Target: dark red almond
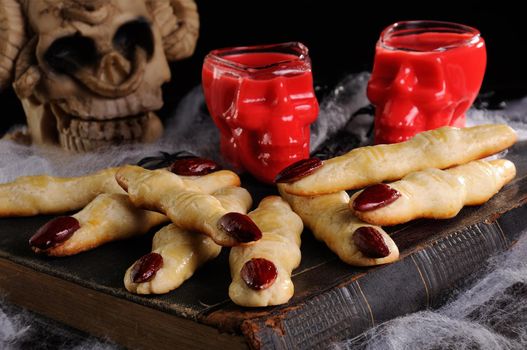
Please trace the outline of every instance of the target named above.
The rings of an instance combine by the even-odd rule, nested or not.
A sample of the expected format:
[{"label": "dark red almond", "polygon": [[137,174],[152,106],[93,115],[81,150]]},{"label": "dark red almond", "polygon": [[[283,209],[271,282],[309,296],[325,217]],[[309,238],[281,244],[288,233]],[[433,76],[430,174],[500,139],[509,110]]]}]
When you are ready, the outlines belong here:
[{"label": "dark red almond", "polygon": [[265,289],[269,287],[273,284],[277,277],[277,271],[276,267],[274,263],[266,259],[262,258],[253,258],[245,263],[240,272],[242,278],[248,287],[255,290],[261,290]]},{"label": "dark red almond", "polygon": [[282,170],[275,178],[275,183],[288,183],[296,181],[312,173],[323,165],[323,163],[320,159],[316,158],[311,158],[307,159],[304,159],[294,163],[287,167]]},{"label": "dark red almond", "polygon": [[262,232],[249,216],[238,213],[232,212],[224,215],[218,222],[218,228],[234,238],[241,243],[246,243],[259,240],[262,236]]},{"label": "dark red almond", "polygon": [[170,171],[178,175],[187,176],[200,176],[205,175],[221,170],[222,168],[220,165],[213,161],[208,159],[196,157],[189,157],[185,158],[179,159],[173,162],[170,167]]},{"label": "dark red almond", "polygon": [[368,226],[358,228],[353,235],[353,241],[357,247],[359,251],[363,253],[366,256],[372,258],[382,258],[388,256],[390,253],[389,249],[384,240],[380,232],[376,229]]},{"label": "dark red almond", "polygon": [[134,265],[131,272],[131,278],[134,283],[143,283],[149,281],[154,277],[157,272],[163,265],[163,258],[160,254],[156,253],[149,253],[140,258]]},{"label": "dark red almond", "polygon": [[49,249],[59,245],[71,237],[75,231],[80,228],[80,224],[76,218],[69,216],[61,216],[63,217],[58,217],[49,221],[45,224],[30,238],[29,242],[30,246],[43,250]]},{"label": "dark red almond", "polygon": [[356,197],[353,203],[353,209],[360,211],[369,211],[381,208],[386,206],[390,204],[396,200],[401,196],[400,192],[392,188],[386,184],[381,183],[367,187]]}]

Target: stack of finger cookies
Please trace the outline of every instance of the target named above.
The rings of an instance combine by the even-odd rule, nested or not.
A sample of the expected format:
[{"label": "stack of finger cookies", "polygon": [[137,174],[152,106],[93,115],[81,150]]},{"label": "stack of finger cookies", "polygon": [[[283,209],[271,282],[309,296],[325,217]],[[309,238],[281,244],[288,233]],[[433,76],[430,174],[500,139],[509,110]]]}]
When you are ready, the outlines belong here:
[{"label": "stack of finger cookies", "polygon": [[[481,159],[500,152],[513,145],[517,139],[516,132],[506,125],[481,125],[467,128],[445,127],[421,133],[406,142],[395,144],[386,144],[357,148],[341,156],[324,161],[312,158],[298,162],[285,169],[278,175],[276,180],[280,193],[318,239],[322,241],[346,263],[358,266],[369,266],[392,262],[398,259],[399,251],[393,240],[381,227],[401,224],[419,218],[445,219],[454,217],[466,205],[480,205],[487,201],[516,176],[514,163],[504,159],[488,160]],[[360,190],[350,197],[346,193],[350,190]]]},{"label": "stack of finger cookies", "polygon": [[61,178],[45,175],[20,177],[13,182],[0,185],[0,217],[29,216],[43,214],[61,214],[82,209],[71,216],[59,216],[46,223],[30,238],[29,245],[35,253],[58,257],[69,256],[93,249],[109,242],[146,234],[154,228],[162,226],[153,237],[151,252],[138,259],[124,274],[124,285],[129,292],[140,294],[163,294],[178,288],[202,265],[218,256],[223,247],[231,247],[230,262],[232,281],[229,291],[230,298],[239,305],[259,307],[286,303],[294,294],[291,272],[300,264],[300,235],[303,230],[302,221],[280,196],[265,197],[256,209],[246,215],[252,205],[252,196],[241,185],[239,176],[207,159],[186,156],[174,161],[168,168],[152,170],[130,165],[107,169],[88,175],[71,178]]},{"label": "stack of finger cookies", "polygon": [[[448,127],[424,132],[403,143],[357,148],[342,156],[323,161],[311,158],[294,164],[281,172],[276,180],[280,196],[270,196],[263,199],[256,209],[248,213],[252,205],[251,194],[242,187],[239,176],[207,159],[192,157],[177,159],[167,168],[154,170],[128,165],[74,178],[60,178],[48,176],[26,176],[0,186],[0,217],[48,214],[62,214],[76,210],[81,210],[70,216],[59,216],[45,224],[30,238],[29,245],[34,252],[51,256],[68,256],[92,249],[109,242],[144,234],[160,226],[153,238],[151,252],[138,259],[124,272],[124,285],[129,292],[140,294],[162,294],[178,288],[202,265],[218,256],[224,246],[231,248],[229,259],[232,281],[229,288],[229,297],[238,305],[256,307],[284,304],[295,294],[291,274],[301,261],[300,238],[305,225],[348,265],[369,266],[389,263],[398,260],[399,250],[394,241],[382,228],[420,218],[452,218],[466,205],[478,205],[487,201],[515,176],[514,163],[503,159],[481,160],[514,145],[516,133],[506,125],[484,125],[463,129]],[[359,190],[350,197],[348,190]]]}]

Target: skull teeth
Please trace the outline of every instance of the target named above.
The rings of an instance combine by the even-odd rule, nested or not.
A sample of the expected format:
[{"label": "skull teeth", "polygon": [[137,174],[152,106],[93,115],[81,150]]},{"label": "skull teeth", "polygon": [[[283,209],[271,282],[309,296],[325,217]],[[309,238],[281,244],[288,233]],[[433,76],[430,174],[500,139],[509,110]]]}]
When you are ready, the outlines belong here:
[{"label": "skull teeth", "polygon": [[98,149],[102,149],[111,145],[107,141],[101,140],[96,140],[82,139],[75,137],[71,135],[59,134],[59,141],[62,147],[70,151],[81,152],[85,152],[92,151]]},{"label": "skull teeth", "polygon": [[140,140],[143,133],[142,128],[146,127],[148,119],[148,115],[138,116],[121,119],[105,121],[89,121],[72,118],[68,121],[58,123],[59,131],[62,134],[69,135],[84,139],[113,141],[114,139],[121,140]]},{"label": "skull teeth", "polygon": [[83,152],[114,145],[126,143],[141,142],[145,137],[144,133],[152,119],[157,117],[152,111],[145,114],[103,121],[97,120],[89,120],[77,118],[64,113],[59,107],[53,105],[52,109],[57,119],[57,126],[59,133],[59,140],[61,145],[68,150]]}]

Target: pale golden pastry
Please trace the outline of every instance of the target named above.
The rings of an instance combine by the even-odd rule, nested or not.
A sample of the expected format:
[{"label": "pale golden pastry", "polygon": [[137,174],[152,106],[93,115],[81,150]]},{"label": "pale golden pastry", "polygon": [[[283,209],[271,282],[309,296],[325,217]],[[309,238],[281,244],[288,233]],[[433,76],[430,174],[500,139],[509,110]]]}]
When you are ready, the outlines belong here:
[{"label": "pale golden pastry", "polygon": [[[161,224],[170,221],[167,217],[158,213],[137,208],[131,202],[127,194],[110,194],[103,193],[98,196],[82,210],[73,216],[55,218],[43,226],[30,240],[30,245],[35,252],[55,256],[63,256],[76,254],[80,252],[92,249],[108,242],[147,233],[150,229]],[[206,193],[217,191],[225,187],[239,185],[240,181],[237,175],[228,171],[220,171],[202,176],[181,176],[181,181]]]},{"label": "pale golden pastry", "polygon": [[296,196],[286,193],[280,183],[278,187],[281,195],[291,206],[293,210],[301,217],[305,226],[309,228],[317,239],[322,241],[345,263],[356,266],[370,266],[388,263],[398,260],[399,250],[392,238],[380,227],[363,222],[354,216],[348,208],[349,195],[344,191],[326,195],[308,197]]},{"label": "pale golden pastry", "polygon": [[[115,175],[119,167],[114,167],[101,170],[95,173],[82,176],[69,178],[44,175],[28,176],[21,177],[12,182],[0,184],[0,217],[31,216],[42,214],[59,214],[80,209],[85,206],[101,193],[125,193],[115,180]],[[230,186],[240,186],[240,179],[236,174],[230,171],[221,170],[215,173],[213,177],[201,176],[180,176],[185,186],[191,186],[205,193],[210,193],[221,187]]]},{"label": "pale golden pastry", "polygon": [[231,171],[227,170],[220,170],[209,174],[201,176],[184,176],[178,175],[182,180],[185,187],[190,188],[194,188],[199,191],[207,194],[211,194],[219,189],[226,187],[239,187],[241,183],[239,176],[235,173]]},{"label": "pale golden pastry", "polygon": [[[117,182],[126,190],[133,204],[138,207],[159,212],[168,216],[171,221],[184,230],[196,231],[204,233],[210,237],[218,244],[224,246],[233,246],[258,240],[261,236],[261,232],[248,216],[242,214],[230,212],[224,208],[218,200],[209,194],[203,193],[201,187],[187,181],[182,177],[165,170],[158,170],[150,171],[137,166],[124,166],[116,174]],[[203,177],[202,181],[206,181],[205,177],[212,180],[222,172],[215,172]]]},{"label": "pale golden pastry", "polygon": [[507,125],[497,124],[495,125],[483,125],[460,129],[452,127],[445,127],[420,133],[408,141],[395,144],[386,144],[357,148],[341,156],[324,161],[322,166],[310,174],[294,182],[281,184],[283,190],[288,193],[305,196],[325,194],[344,190],[357,189],[380,182],[398,180],[411,172],[422,170],[428,168],[437,168],[442,169],[485,157],[506,149],[515,143],[517,139],[515,131]]},{"label": "pale golden pastry", "polygon": [[301,258],[300,245],[301,241],[300,236],[303,229],[302,221],[298,215],[293,212],[288,204],[281,198],[277,196],[265,197],[256,210],[252,211],[249,215],[263,232],[263,238],[251,245],[232,247],[229,258],[232,280],[229,289],[229,295],[233,302],[241,306],[256,307],[284,304],[294,295],[294,288],[291,278],[292,271],[299,265]]},{"label": "pale golden pastry", "polygon": [[108,168],[89,175],[67,178],[49,176],[45,175],[31,176],[23,176],[10,183],[0,184],[0,217],[29,216],[44,214],[57,214],[80,209],[85,206],[101,193],[125,193],[115,181],[115,174],[119,168]]},{"label": "pale golden pastry", "polygon": [[[166,293],[179,287],[185,280],[189,279],[200,266],[218,256],[222,248],[209,237],[200,233],[184,230],[171,223],[156,233],[153,240],[152,252],[134,263],[126,272],[124,279],[125,286],[128,291],[139,294],[157,294]],[[252,204],[251,196],[245,189],[238,187],[229,187],[217,191],[213,194],[224,208],[232,212],[246,213]]]},{"label": "pale golden pastry", "polygon": [[[419,218],[445,219],[455,217],[465,205],[479,205],[485,203],[505,185],[515,177],[516,171],[514,164],[508,160],[500,159],[491,161],[474,161],[445,170],[433,169],[427,169],[409,174],[402,179],[393,183],[376,185],[353,195],[350,201],[350,207],[354,214],[362,220],[372,224],[381,225],[394,225],[404,223]],[[385,193],[380,196],[374,193]],[[383,197],[389,200],[384,202]]]},{"label": "pale golden pastry", "polygon": [[[37,238],[30,240],[31,248],[37,253],[43,253],[50,256],[67,256],[72,255],[95,248],[109,242],[129,238],[147,233],[152,228],[169,221],[167,217],[158,213],[136,208],[130,201],[126,194],[109,194],[103,193],[98,196],[81,211],[71,216],[78,221],[79,228],[73,231],[70,237],[61,242],[53,242],[54,232],[45,232],[48,236],[43,246],[37,243],[44,241]],[[46,250],[46,242],[52,245]],[[62,221],[63,217],[57,219]]]}]

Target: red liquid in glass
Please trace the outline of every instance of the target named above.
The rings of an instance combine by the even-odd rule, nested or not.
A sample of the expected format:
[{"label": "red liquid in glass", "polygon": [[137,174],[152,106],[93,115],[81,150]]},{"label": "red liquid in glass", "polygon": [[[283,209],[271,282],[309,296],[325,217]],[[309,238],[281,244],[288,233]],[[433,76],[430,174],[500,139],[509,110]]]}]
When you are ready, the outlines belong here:
[{"label": "red liquid in glass", "polygon": [[368,98],[376,106],[375,129],[375,143],[392,143],[404,141],[420,132],[444,126],[464,127],[465,123],[465,113],[472,104],[478,93],[483,79],[486,63],[486,54],[484,41],[477,31],[468,33],[446,32],[419,32],[414,29],[415,34],[394,34],[379,41],[376,47],[374,66],[367,90]]},{"label": "red liquid in glass", "polygon": [[221,151],[223,156],[237,168],[246,170],[263,182],[272,183],[275,177],[282,169],[299,160],[309,158],[309,140],[310,134],[309,125],[317,118],[319,107],[314,93],[311,70],[306,68],[305,63],[299,66],[298,57],[292,54],[272,52],[249,52],[222,56],[225,64],[221,64],[209,58],[205,59],[202,75],[202,83],[207,104],[210,113],[221,134]]}]

